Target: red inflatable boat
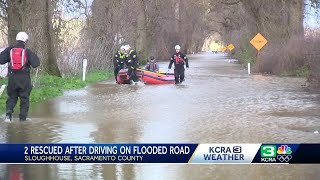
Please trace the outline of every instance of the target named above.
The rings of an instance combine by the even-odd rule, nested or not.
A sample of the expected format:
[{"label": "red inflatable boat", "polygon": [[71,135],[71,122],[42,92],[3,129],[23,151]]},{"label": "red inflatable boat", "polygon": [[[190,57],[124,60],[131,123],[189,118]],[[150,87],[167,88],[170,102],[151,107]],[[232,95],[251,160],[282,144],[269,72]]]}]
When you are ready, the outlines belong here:
[{"label": "red inflatable boat", "polygon": [[[149,71],[143,70],[139,70],[138,68],[137,73],[137,75],[141,81],[142,81],[146,84],[174,84],[175,82],[174,74],[170,73],[156,73]],[[117,76],[117,80],[119,84],[130,84],[129,78],[128,71],[127,69],[121,69],[118,74]]]},{"label": "red inflatable boat", "polygon": [[[128,69],[121,69],[118,73],[117,78],[117,82],[120,84],[130,84],[129,76],[128,73]],[[137,75],[140,80],[141,78],[141,72],[137,71]]]},{"label": "red inflatable boat", "polygon": [[128,70],[126,69],[122,69],[118,72],[117,77],[117,82],[120,84],[127,84],[131,83],[129,81]]},{"label": "red inflatable boat", "polygon": [[141,72],[142,81],[146,84],[175,84],[175,79],[174,74],[170,73],[156,73],[148,71],[145,71]]}]

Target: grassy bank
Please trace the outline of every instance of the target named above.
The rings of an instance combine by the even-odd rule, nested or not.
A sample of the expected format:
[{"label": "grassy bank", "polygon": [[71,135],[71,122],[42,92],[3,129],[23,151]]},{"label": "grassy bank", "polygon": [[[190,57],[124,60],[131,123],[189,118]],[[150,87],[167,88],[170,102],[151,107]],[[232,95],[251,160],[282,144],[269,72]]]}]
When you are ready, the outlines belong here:
[{"label": "grassy bank", "polygon": [[[48,75],[43,75],[37,78],[33,78],[34,86],[31,94],[30,99],[31,104],[39,102],[55,97],[63,95],[63,91],[65,90],[76,89],[82,88],[89,84],[108,79],[114,75],[110,72],[102,71],[96,71],[87,74],[85,83],[84,81],[83,83],[81,76],[70,77],[62,78],[54,76]],[[1,113],[5,112],[6,101],[7,97],[6,90],[2,95],[0,99],[0,111]],[[1,79],[0,82],[2,84],[7,84],[7,79]],[[15,111],[19,111],[19,107],[16,106]]]},{"label": "grassy bank", "polygon": [[298,77],[308,78],[310,76],[311,72],[311,71],[309,67],[305,65],[306,66],[299,67],[295,69],[290,70],[283,73],[282,76]]}]

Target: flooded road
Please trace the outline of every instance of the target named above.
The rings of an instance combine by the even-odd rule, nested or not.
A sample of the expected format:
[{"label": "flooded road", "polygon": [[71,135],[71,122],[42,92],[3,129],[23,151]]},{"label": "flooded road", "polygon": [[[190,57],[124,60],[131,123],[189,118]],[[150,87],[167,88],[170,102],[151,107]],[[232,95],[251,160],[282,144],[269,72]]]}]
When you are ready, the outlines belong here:
[{"label": "flooded road", "polygon": [[[0,143],[6,143],[282,143],[320,143],[320,135],[312,133],[320,128],[320,96],[305,91],[301,86],[305,80],[296,78],[282,78],[270,76],[254,75],[247,75],[245,70],[238,64],[231,64],[225,56],[208,53],[204,53],[190,56],[190,69],[186,70],[186,82],[182,85],[117,85],[111,80],[95,84],[80,90],[66,91],[65,95],[33,106],[31,110],[32,121],[24,123],[15,122],[10,124],[0,122]],[[21,176],[25,179],[39,180],[74,179],[320,179],[320,165],[175,165],[171,164],[159,165],[143,164],[145,165],[24,165],[0,165],[0,179],[8,179],[12,174]],[[168,64],[159,65],[165,70]]]}]

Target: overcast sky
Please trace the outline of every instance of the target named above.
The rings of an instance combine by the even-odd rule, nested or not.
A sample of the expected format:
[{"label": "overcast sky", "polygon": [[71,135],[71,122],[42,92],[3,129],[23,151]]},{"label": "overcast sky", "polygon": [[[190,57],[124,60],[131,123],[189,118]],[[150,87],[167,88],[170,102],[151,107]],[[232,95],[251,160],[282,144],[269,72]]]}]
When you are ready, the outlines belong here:
[{"label": "overcast sky", "polygon": [[305,18],[304,23],[305,27],[316,28],[320,28],[320,14],[317,14],[315,9],[310,7],[311,6],[306,6],[305,13]]}]

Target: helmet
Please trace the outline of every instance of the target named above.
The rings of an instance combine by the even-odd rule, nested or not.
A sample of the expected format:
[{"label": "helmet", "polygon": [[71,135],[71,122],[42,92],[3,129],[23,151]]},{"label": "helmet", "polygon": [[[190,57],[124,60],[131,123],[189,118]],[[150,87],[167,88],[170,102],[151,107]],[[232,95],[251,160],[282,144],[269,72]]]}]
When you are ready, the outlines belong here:
[{"label": "helmet", "polygon": [[130,45],[126,45],[124,46],[125,50],[126,51],[127,51],[131,49]]},{"label": "helmet", "polygon": [[154,56],[150,56],[150,60],[154,60]]},{"label": "helmet", "polygon": [[176,50],[180,50],[181,47],[178,45],[176,45],[175,48]]},{"label": "helmet", "polygon": [[17,41],[21,41],[26,42],[28,40],[28,36],[26,32],[19,32],[16,37],[16,38]]},{"label": "helmet", "polygon": [[126,49],[124,45],[120,47],[121,52],[122,51],[125,51]]}]

